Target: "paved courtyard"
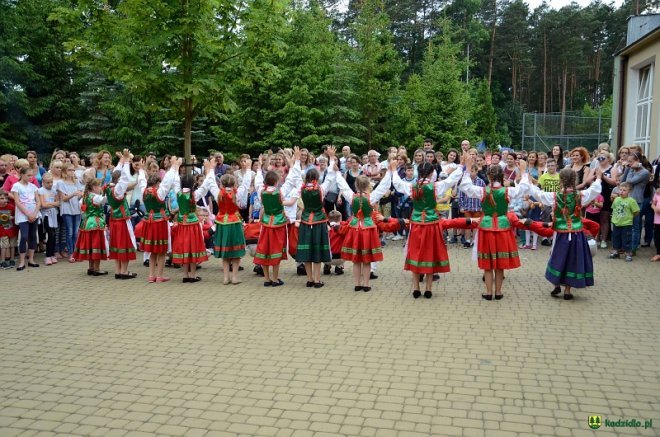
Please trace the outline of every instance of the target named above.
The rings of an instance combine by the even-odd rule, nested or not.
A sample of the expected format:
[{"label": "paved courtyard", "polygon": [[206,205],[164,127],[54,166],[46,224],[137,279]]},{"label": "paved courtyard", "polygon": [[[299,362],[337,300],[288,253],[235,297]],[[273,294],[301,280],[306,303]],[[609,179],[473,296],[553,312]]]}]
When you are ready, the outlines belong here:
[{"label": "paved courtyard", "polygon": [[[206,263],[200,273],[204,282],[182,285],[179,270],[168,269],[172,283],[146,284],[146,267],[134,267],[141,277],[130,281],[85,276],[86,265],[65,263],[21,272],[0,271],[0,436],[27,435],[162,435],[185,436],[247,435],[282,436],[492,436],[537,435],[562,436],[639,434],[660,436],[660,263],[649,263],[650,249],[643,250],[632,264],[605,258],[607,252],[600,250],[595,260],[597,287],[576,293],[575,301],[552,299],[543,274],[549,248],[522,252],[523,268],[507,273],[503,301],[483,301],[481,275],[466,249],[451,247],[452,273],[443,277],[431,300],[412,299],[400,243],[389,243],[371,293],[353,292],[350,266],[344,276],[325,277],[326,288],[307,289],[289,260],[283,269],[284,287],[264,288],[247,263],[241,286],[223,285],[217,260]],[[622,419],[641,421],[641,427],[613,428],[605,423]],[[602,415],[601,429],[589,430],[587,416]],[[645,420],[653,420],[653,427],[644,429]]]}]

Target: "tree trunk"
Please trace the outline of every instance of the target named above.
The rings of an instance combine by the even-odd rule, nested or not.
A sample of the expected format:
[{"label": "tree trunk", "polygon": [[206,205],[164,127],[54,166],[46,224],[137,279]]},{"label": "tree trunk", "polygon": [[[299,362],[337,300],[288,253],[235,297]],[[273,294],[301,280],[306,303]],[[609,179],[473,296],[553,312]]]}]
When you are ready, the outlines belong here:
[{"label": "tree trunk", "polygon": [[544,32],[543,38],[544,50],[543,79],[543,113],[547,113],[547,34]]},{"label": "tree trunk", "polygon": [[491,34],[490,49],[489,56],[488,79],[488,85],[490,89],[492,81],[492,76],[494,57],[495,44],[496,30],[497,26],[496,25],[496,18],[493,18],[493,26]]},{"label": "tree trunk", "polygon": [[[192,127],[192,123],[194,115],[193,106],[193,99],[192,95],[188,95],[183,101],[184,107],[184,162],[186,174],[191,174],[192,170],[191,161],[191,155],[192,141],[191,137]],[[193,75],[192,66],[193,35],[189,33],[185,35],[182,47],[183,80],[186,85],[192,84]],[[188,8],[189,4],[188,0],[184,0],[183,5],[184,14],[188,16]]]},{"label": "tree trunk", "polygon": [[568,68],[565,62],[562,74],[562,98],[561,116],[560,131],[560,135],[564,135],[565,126],[566,108],[566,94],[567,90]]}]

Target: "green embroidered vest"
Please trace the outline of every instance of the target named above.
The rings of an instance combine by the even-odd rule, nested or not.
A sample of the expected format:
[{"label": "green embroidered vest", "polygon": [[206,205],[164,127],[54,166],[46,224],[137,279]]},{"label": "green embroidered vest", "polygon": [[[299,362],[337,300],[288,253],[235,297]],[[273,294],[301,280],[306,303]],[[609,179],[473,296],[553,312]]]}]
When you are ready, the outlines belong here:
[{"label": "green embroidered vest", "polygon": [[197,206],[192,192],[179,192],[177,195],[177,201],[179,209],[177,215],[177,222],[187,224],[200,223],[196,214],[196,210]]},{"label": "green embroidered vest", "polygon": [[130,216],[128,202],[125,195],[123,199],[119,200],[116,199],[113,192],[113,186],[109,186],[105,189],[105,193],[107,200],[107,202],[111,209],[110,220],[127,220]]},{"label": "green embroidered vest", "polygon": [[438,222],[439,218],[436,209],[435,187],[433,183],[429,183],[421,186],[413,186],[413,201],[412,203],[413,209],[410,221],[418,224]]},{"label": "green embroidered vest", "polygon": [[147,219],[151,221],[158,221],[166,219],[165,215],[166,205],[164,201],[159,200],[155,187],[145,189],[143,199],[146,211],[147,211]]},{"label": "green embroidered vest", "polygon": [[508,207],[508,202],[507,189],[503,187],[493,189],[489,186],[484,189],[484,196],[481,202],[482,210],[484,214],[479,226],[480,229],[489,230],[506,230],[510,229],[510,223],[507,217]]},{"label": "green embroidered vest", "polygon": [[101,229],[105,229],[105,213],[102,205],[95,205],[92,200],[94,196],[94,193],[89,193],[84,201],[85,205],[85,211],[81,225],[81,230],[88,231]]},{"label": "green embroidered vest", "polygon": [[276,227],[284,226],[288,221],[284,213],[284,208],[282,204],[281,197],[279,189],[275,189],[274,191],[268,191],[264,189],[261,194],[261,200],[264,210],[264,212],[260,223],[265,226]]},{"label": "green embroidered vest", "polygon": [[312,224],[326,222],[327,218],[323,206],[323,202],[321,196],[321,192],[319,186],[312,186],[306,187],[304,186],[301,193],[301,198],[303,202],[304,206],[301,217],[301,222],[307,224]]},{"label": "green embroidered vest", "polygon": [[351,227],[355,227],[362,220],[365,228],[369,228],[375,226],[372,216],[373,209],[371,203],[370,205],[368,196],[364,195],[355,195],[352,202],[352,208],[353,216],[349,224]]},{"label": "green embroidered vest", "polygon": [[558,232],[577,232],[583,230],[583,224],[581,218],[581,196],[573,192],[563,194],[559,191],[555,196],[554,218],[553,229]]}]

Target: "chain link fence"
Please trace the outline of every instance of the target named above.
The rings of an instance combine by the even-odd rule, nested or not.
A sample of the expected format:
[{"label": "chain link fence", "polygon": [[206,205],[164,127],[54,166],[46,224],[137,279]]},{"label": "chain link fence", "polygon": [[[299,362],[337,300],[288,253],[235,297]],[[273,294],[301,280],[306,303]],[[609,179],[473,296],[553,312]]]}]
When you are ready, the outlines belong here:
[{"label": "chain link fence", "polygon": [[561,113],[524,113],[522,131],[522,149],[549,152],[555,144],[560,144],[563,150],[569,150],[574,147],[583,146],[590,151],[595,150],[600,143],[610,142],[611,132],[611,118],[595,117],[589,117],[567,112],[563,117]]}]

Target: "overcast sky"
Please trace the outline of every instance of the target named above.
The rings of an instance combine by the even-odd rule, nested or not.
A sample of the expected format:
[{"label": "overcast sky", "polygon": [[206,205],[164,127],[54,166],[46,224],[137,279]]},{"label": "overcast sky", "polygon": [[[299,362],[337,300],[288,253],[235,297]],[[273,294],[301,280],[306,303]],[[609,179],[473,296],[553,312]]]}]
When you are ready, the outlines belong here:
[{"label": "overcast sky", "polygon": [[[545,0],[552,8],[559,9],[564,6],[568,5],[573,1],[569,0]],[[537,7],[542,4],[543,0],[526,0],[530,7],[530,10],[533,10]],[[607,1],[609,0],[604,0],[603,3],[612,3],[618,7],[623,3],[623,0],[615,0]],[[582,6],[588,5],[592,1],[588,0],[573,0],[578,4]]]}]

